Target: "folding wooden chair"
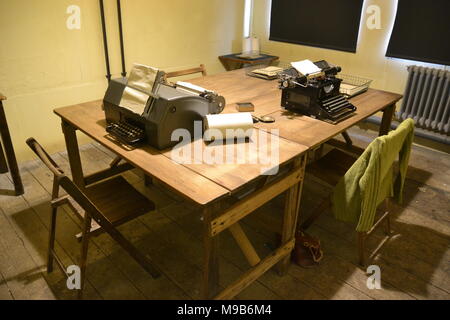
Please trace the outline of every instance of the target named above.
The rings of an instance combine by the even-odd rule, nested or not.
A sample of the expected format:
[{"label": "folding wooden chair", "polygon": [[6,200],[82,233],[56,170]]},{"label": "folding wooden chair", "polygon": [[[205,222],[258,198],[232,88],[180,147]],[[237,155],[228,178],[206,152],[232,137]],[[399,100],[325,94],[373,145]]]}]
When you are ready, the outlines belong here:
[{"label": "folding wooden chair", "polygon": [[[28,138],[27,143],[30,147],[54,175],[51,205],[52,211],[50,224],[47,267],[48,272],[53,271],[53,260],[56,260],[57,264],[67,276],[66,269],[57,255],[54,249],[57,209],[66,203],[82,222],[81,256],[79,261],[81,286],[77,297],[82,298],[86,270],[88,246],[91,230],[98,232],[99,228],[110,235],[124,249],[149,273],[155,278],[161,275],[149,258],[136,249],[116,228],[119,225],[155,209],[155,205],[131,186],[123,177],[119,176],[98,183],[83,189],[78,188],[64,173],[49,155],[34,138]],[[59,196],[60,187],[68,193],[64,196]],[[82,210],[77,209],[77,204]],[[98,224],[98,228],[92,225]]]},{"label": "folding wooden chair", "polygon": [[[333,149],[321,158],[307,165],[306,172],[317,178],[329,187],[333,188],[338,184],[341,179],[352,166],[357,159],[357,156],[361,154],[364,150],[360,148],[347,144],[347,148],[356,154],[350,154],[338,149]],[[357,232],[357,242],[359,262],[360,266],[365,266],[366,260],[366,252],[365,243],[367,238],[385,221],[386,223],[386,237],[381,241],[374,251],[369,255],[369,261],[376,255],[384,244],[389,238],[391,234],[389,205],[390,197],[384,200],[384,212],[376,218],[371,228],[366,232]],[[304,222],[300,225],[300,229],[305,230],[325,211],[331,208],[333,204],[331,194],[320,204]],[[394,162],[392,165],[394,170],[396,169]]]},{"label": "folding wooden chair", "polygon": [[[347,171],[357,159],[353,156],[346,153],[338,149],[333,149],[320,159],[308,165],[306,171],[314,176],[330,188],[334,188]],[[390,218],[388,208],[389,198],[384,201],[386,210],[383,215],[375,222],[373,228],[368,232],[357,232],[357,237],[359,264],[365,267],[365,239],[375,231],[383,221],[386,221],[386,233],[389,237],[391,233],[390,226]],[[330,195],[322,202],[300,226],[300,229],[304,230],[308,229],[317,218],[324,212],[332,208],[332,199]],[[382,246],[388,239],[387,236],[380,244],[374,252],[370,255],[370,259],[374,257]]]}]

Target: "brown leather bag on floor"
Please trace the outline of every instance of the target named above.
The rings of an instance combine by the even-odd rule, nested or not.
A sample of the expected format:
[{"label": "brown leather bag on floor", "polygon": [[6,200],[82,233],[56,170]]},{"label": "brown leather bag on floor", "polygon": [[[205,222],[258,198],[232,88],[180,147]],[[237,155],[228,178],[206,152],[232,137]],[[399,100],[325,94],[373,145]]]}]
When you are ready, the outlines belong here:
[{"label": "brown leather bag on floor", "polygon": [[304,232],[305,231],[298,230],[296,234],[296,243],[291,255],[292,261],[299,265],[299,266],[307,268],[315,266],[320,262],[323,257],[323,252],[320,245],[320,240],[309,235]]}]

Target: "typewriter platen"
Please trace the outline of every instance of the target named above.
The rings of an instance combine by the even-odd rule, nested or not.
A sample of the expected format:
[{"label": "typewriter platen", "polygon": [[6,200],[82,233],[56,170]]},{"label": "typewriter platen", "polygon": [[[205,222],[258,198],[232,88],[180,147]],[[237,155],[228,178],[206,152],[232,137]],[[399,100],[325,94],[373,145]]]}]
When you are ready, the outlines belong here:
[{"label": "typewriter platen", "polygon": [[336,123],[350,117],[357,108],[349,102],[344,95],[340,94],[340,84],[342,80],[336,77],[337,73],[341,71],[341,67],[333,66],[322,60],[313,63],[317,67],[314,73],[307,73],[303,74],[293,67],[285,70],[278,75],[279,79],[279,87],[282,91],[281,106],[288,110],[302,114],[331,123]]}]

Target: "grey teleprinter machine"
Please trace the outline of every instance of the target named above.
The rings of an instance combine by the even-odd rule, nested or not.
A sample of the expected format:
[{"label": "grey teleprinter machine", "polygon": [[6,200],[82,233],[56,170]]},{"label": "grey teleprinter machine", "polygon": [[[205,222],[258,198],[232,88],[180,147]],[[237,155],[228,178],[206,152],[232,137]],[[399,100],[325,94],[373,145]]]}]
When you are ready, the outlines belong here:
[{"label": "grey teleprinter machine", "polygon": [[204,116],[208,114],[216,114],[221,112],[225,106],[225,99],[214,92],[186,83],[169,84],[162,80],[164,73],[160,72],[153,86],[152,92],[148,94],[148,99],[141,115],[132,109],[120,106],[128,84],[128,78],[113,79],[110,83],[103,100],[103,105],[107,122],[107,130],[112,138],[127,146],[131,146],[141,143],[145,143],[158,149],[163,149],[173,146],[180,141],[171,141],[172,131],[181,128],[187,129],[194,137],[194,121],[202,121]]}]

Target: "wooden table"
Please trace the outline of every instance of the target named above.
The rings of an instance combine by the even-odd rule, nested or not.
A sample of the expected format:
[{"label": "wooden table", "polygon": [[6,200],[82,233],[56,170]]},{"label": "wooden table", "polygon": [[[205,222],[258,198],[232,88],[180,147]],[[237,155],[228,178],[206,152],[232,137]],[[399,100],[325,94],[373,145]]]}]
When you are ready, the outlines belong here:
[{"label": "wooden table", "polygon": [[[396,102],[400,99],[400,95],[377,90],[371,90],[350,100],[359,109],[355,115],[336,125],[302,116],[283,113],[280,109],[281,94],[276,81],[269,81],[246,76],[244,69],[195,79],[190,82],[218,92],[226,98],[227,102],[224,113],[236,112],[235,102],[254,102],[256,115],[272,114],[278,120],[272,124],[257,124],[254,134],[259,134],[261,129],[279,129],[277,134],[270,133],[266,145],[255,145],[255,150],[266,148],[273,153],[271,140],[279,136],[279,165],[287,172],[268,178],[260,173],[275,166],[250,163],[255,157],[255,153],[247,153],[239,158],[244,164],[233,163],[220,165],[203,163],[179,164],[171,160],[171,150],[158,151],[148,146],[130,151],[125,150],[106,138],[104,114],[100,106],[102,101],[95,101],[57,109],[54,112],[61,117],[74,182],[81,187],[122,171],[127,170],[132,166],[142,169],[144,173],[157,180],[164,186],[188,200],[193,204],[202,208],[204,228],[204,275],[202,287],[203,297],[208,298],[228,299],[233,297],[277,263],[281,275],[287,271],[290,253],[295,243],[294,236],[300,203],[302,185],[306,160],[306,151],[316,147],[364,119],[380,111],[384,112],[380,133],[386,133],[389,129]],[[262,259],[258,255],[251,243],[239,225],[240,220],[282,192],[287,192],[283,221],[281,245],[273,253]],[[218,235],[227,228],[231,232],[252,268],[221,292],[217,294],[219,277],[218,258]],[[83,132],[127,161],[127,164],[115,165],[110,168],[86,177],[83,174],[76,136],[77,129]],[[239,196],[249,189],[254,191],[243,197]],[[205,147],[202,141],[198,142],[198,147]],[[198,160],[193,152],[191,160]],[[209,146],[205,148],[218,148]]]},{"label": "wooden table", "polygon": [[[194,163],[198,158],[193,151],[191,156],[192,164],[179,164],[171,159],[171,150],[160,151],[148,146],[129,151],[125,150],[107,138],[105,117],[101,107],[101,100],[56,109],[55,113],[61,117],[73,179],[76,184],[81,188],[107,177],[130,169],[130,165],[141,169],[148,175],[193,204],[202,208],[204,226],[204,264],[203,297],[210,298],[228,299],[233,297],[277,263],[280,273],[285,273],[288,267],[290,253],[294,245],[294,235],[297,219],[301,187],[305,168],[307,147],[284,139],[279,139],[279,163],[275,164],[260,164],[256,156],[261,149],[267,148],[270,154],[278,150],[272,150],[272,139],[278,139],[276,135],[268,135],[269,141],[256,143],[256,135],[261,134],[259,129],[254,129],[254,135],[246,145],[252,145],[257,152],[247,152],[238,155],[235,149],[232,163],[222,164]],[[239,221],[265,203],[287,190],[286,204],[282,234],[282,244],[270,255],[261,259],[240,226]],[[252,268],[220,293],[218,291],[219,270],[218,265],[218,235],[226,229],[230,230]],[[110,168],[85,177],[82,169],[75,130],[80,130],[128,162],[122,165],[115,165]],[[283,175],[268,178],[262,172],[276,168],[278,164],[287,170]],[[199,145],[212,153],[221,148],[216,146],[206,146],[200,139]],[[239,196],[249,188],[255,188],[254,192],[242,198]],[[237,143],[233,148],[239,148]]]},{"label": "wooden table", "polygon": [[245,65],[265,64],[269,64],[279,59],[279,57],[265,54],[261,54],[260,53],[261,57],[252,59],[238,57],[238,53],[234,54],[223,55],[218,57],[224,66],[228,71],[235,69],[241,68]]},{"label": "wooden table", "polygon": [[0,93],[0,132],[1,140],[3,143],[3,148],[0,142],[0,173],[5,173],[9,171],[11,175],[13,181],[14,187],[14,195],[22,195],[24,192],[23,184],[21,179],[15,154],[11,139],[6,117],[3,105],[3,101],[7,99],[5,96]]}]

